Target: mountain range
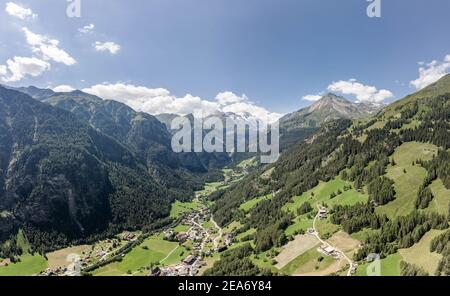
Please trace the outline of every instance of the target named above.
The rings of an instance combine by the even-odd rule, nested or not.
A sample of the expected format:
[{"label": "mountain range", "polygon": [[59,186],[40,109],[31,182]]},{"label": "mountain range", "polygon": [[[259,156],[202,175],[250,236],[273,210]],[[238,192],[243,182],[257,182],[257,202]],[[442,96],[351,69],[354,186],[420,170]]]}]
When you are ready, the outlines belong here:
[{"label": "mountain range", "polygon": [[0,236],[3,240],[19,228],[26,228],[31,241],[37,244],[47,244],[42,238],[47,237],[46,241],[56,247],[55,241],[61,243],[84,238],[113,229],[136,228],[151,224],[169,215],[171,203],[176,199],[185,200],[192,198],[194,190],[198,190],[205,181],[216,179],[220,175],[218,169],[230,160],[226,157],[220,158],[216,155],[204,153],[173,153],[170,146],[171,136],[163,124],[149,114],[136,112],[124,104],[113,101],[107,101],[80,91],[68,93],[55,93],[50,90],[40,90],[34,87],[16,89],[0,87],[0,147]]}]

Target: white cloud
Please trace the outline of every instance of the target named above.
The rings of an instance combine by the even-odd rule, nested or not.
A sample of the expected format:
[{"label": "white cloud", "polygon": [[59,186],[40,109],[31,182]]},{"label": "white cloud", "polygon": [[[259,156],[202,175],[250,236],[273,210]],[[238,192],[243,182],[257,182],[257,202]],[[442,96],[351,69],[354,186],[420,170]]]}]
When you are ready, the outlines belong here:
[{"label": "white cloud", "polygon": [[49,38],[48,36],[36,34],[30,31],[27,27],[22,28],[25,35],[27,43],[29,44],[33,52],[41,55],[43,59],[47,61],[52,60],[55,62],[64,64],[68,66],[74,65],[76,62],[76,60],[70,56],[67,52],[59,48],[59,40]]},{"label": "white cloud", "polygon": [[419,71],[419,76],[417,79],[410,82],[411,86],[419,90],[424,88],[429,85],[437,81],[444,76],[449,73],[450,65],[450,55],[446,55],[442,63],[435,60],[429,63],[419,63],[420,66]]},{"label": "white cloud", "polygon": [[71,92],[75,90],[74,88],[69,85],[60,85],[58,86],[53,88],[52,90],[55,92]]},{"label": "white cloud", "polygon": [[116,54],[120,51],[121,47],[120,45],[113,42],[103,42],[105,43],[99,42],[98,41],[94,44],[96,51],[102,52],[109,51],[112,55]]},{"label": "white cloud", "polygon": [[6,5],[5,11],[10,15],[21,19],[24,20],[28,18],[37,18],[37,14],[34,14],[31,9],[27,8],[13,2],[7,2]]},{"label": "white cloud", "polygon": [[249,113],[263,120],[277,120],[282,114],[272,113],[263,108],[256,105],[252,102],[244,95],[240,97],[230,92],[219,93],[216,97],[214,101],[205,100],[199,97],[188,94],[182,97],[177,97],[171,94],[167,89],[161,88],[150,88],[128,84],[116,83],[118,84],[101,84],[92,86],[83,90],[83,91],[100,97],[105,99],[114,100],[124,103],[138,111],[144,112],[155,115],[165,113],[170,113],[184,115],[192,113],[198,110],[202,110],[204,115],[209,115],[215,113],[216,111],[231,112],[241,115]]},{"label": "white cloud", "polygon": [[356,79],[351,79],[347,81],[340,81],[334,82],[328,86],[328,90],[332,92],[337,92],[341,93],[345,95],[354,95],[358,102],[365,102],[378,103],[382,102],[387,99],[395,97],[391,91],[384,89],[379,90],[373,86],[365,85],[356,81]]},{"label": "white cloud", "polygon": [[301,98],[308,101],[310,101],[314,102],[319,100],[323,97],[320,95],[306,95]]},{"label": "white cloud", "polygon": [[0,77],[5,76],[7,73],[7,67],[4,65],[0,65]]},{"label": "white cloud", "polygon": [[245,117],[246,114],[250,114],[265,122],[273,122],[279,119],[283,114],[275,113],[271,112],[264,108],[255,104],[254,102],[250,101],[246,95],[238,96],[231,92],[222,92],[217,95],[215,99],[219,105],[219,110],[226,113],[234,113]]},{"label": "white cloud", "polygon": [[[49,63],[45,61],[36,58],[24,57],[16,57],[7,61],[7,66],[0,66],[0,73],[1,79],[5,82],[16,82],[21,80],[26,76],[30,76],[35,77],[39,76],[51,67]],[[9,75],[7,74],[6,67],[9,71]]]},{"label": "white cloud", "polygon": [[231,92],[222,92],[217,95],[215,99],[220,105],[226,105],[233,104],[245,101],[248,101],[248,98],[244,95],[241,97],[238,96]]},{"label": "white cloud", "polygon": [[83,34],[90,33],[94,30],[95,26],[94,24],[90,24],[83,27],[84,28],[80,28],[77,30],[81,33],[85,33]]}]

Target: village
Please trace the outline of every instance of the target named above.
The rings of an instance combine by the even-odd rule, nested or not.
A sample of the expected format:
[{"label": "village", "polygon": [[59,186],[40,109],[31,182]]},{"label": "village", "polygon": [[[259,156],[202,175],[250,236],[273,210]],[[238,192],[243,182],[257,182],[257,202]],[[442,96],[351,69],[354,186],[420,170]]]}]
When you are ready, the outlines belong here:
[{"label": "village", "polygon": [[[232,234],[227,234],[223,235],[222,229],[214,222],[208,209],[203,208],[198,211],[191,212],[184,217],[181,223],[190,226],[189,231],[176,233],[173,229],[169,229],[164,232],[164,239],[172,241],[176,241],[181,245],[188,243],[193,243],[193,247],[191,252],[181,263],[163,267],[155,267],[150,270],[150,276],[195,276],[199,274],[200,268],[206,265],[205,258],[215,253],[219,253],[225,251],[232,243]],[[208,221],[213,221],[214,228],[210,228],[206,229],[203,224]]]}]

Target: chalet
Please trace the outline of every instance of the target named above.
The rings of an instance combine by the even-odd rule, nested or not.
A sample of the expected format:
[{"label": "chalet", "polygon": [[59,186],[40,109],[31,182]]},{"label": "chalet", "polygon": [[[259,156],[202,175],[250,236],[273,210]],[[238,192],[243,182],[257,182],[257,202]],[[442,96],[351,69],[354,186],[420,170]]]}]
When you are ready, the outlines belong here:
[{"label": "chalet", "polygon": [[184,243],[189,237],[190,236],[186,233],[182,232],[180,234],[179,232],[176,236],[176,238],[180,243]]},{"label": "chalet", "polygon": [[320,219],[326,219],[327,217],[328,212],[326,208],[324,207],[320,207],[319,211],[318,216]]},{"label": "chalet", "polygon": [[194,255],[190,255],[184,259],[183,262],[188,265],[190,265],[194,264],[197,258],[197,257],[194,256]]}]

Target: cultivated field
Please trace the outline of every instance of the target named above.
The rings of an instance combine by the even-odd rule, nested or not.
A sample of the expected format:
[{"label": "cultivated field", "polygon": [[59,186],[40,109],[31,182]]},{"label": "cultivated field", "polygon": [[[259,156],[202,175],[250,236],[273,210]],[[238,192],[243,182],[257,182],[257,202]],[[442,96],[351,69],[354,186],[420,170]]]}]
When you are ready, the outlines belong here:
[{"label": "cultivated field", "polygon": [[333,258],[329,256],[325,256],[317,251],[315,247],[300,255],[290,262],[280,270],[287,275],[303,275],[308,273],[321,271],[326,269],[337,261],[333,259]]},{"label": "cultivated field", "polygon": [[48,259],[48,268],[53,269],[55,269],[70,266],[71,262],[67,260],[69,255],[74,254],[78,254],[76,255],[82,256],[82,254],[88,251],[91,247],[87,245],[81,245],[83,246],[79,246],[71,247],[60,250],[46,254],[46,255]]},{"label": "cultivated field", "polygon": [[309,235],[297,235],[294,240],[290,242],[282,248],[280,254],[275,258],[278,263],[275,266],[276,268],[281,269],[285,267],[290,262],[299,256],[311,249],[316,247],[320,243],[315,236]]},{"label": "cultivated field", "polygon": [[329,243],[333,246],[344,252],[347,256],[352,257],[353,254],[359,246],[361,242],[351,237],[350,235],[343,231],[340,231],[336,233],[329,239],[326,241]]}]

